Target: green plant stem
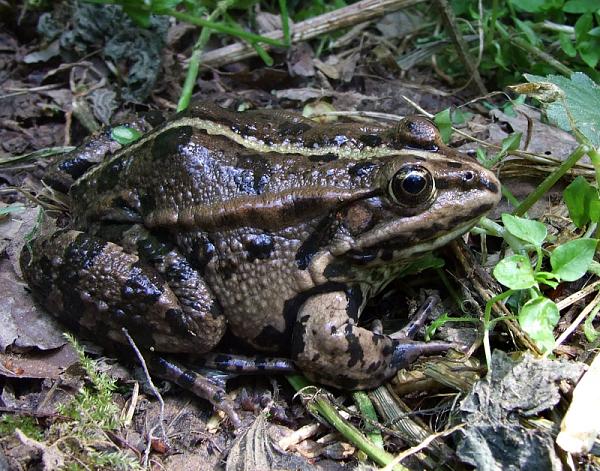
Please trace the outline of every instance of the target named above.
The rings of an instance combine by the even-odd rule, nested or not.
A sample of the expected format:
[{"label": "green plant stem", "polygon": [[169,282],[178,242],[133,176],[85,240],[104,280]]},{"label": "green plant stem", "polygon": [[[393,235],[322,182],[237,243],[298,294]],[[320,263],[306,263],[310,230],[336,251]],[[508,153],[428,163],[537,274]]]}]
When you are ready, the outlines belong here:
[{"label": "green plant stem", "polygon": [[501,192],[502,194],[511,205],[515,208],[519,206],[519,202],[517,198],[511,193],[505,185],[501,185]]},{"label": "green plant stem", "polygon": [[291,44],[291,40],[289,24],[289,17],[286,0],[279,0],[278,2],[280,10],[281,21],[282,25],[282,31],[285,45],[288,46]]},{"label": "green plant stem", "polygon": [[[486,42],[486,47],[492,44],[494,40],[495,30],[496,32],[496,26],[498,18],[499,10],[498,0],[493,0],[492,5],[492,13],[489,28],[488,36]],[[482,17],[479,21],[483,21]]]},{"label": "green plant stem", "polygon": [[591,147],[590,147],[587,153],[591,160],[595,170],[595,175],[597,187],[600,188],[600,153],[598,149]]},{"label": "green plant stem", "polygon": [[513,294],[515,290],[510,289],[491,298],[486,304],[484,315],[484,319],[483,323],[484,333],[483,343],[486,360],[487,367],[489,372],[491,369],[491,348],[489,338],[489,331],[493,325],[491,322],[491,311],[493,306],[496,302],[500,301],[509,297]]},{"label": "green plant stem", "polygon": [[542,265],[543,257],[542,250],[541,246],[535,246],[536,254],[537,254],[536,265],[534,269],[534,273],[537,274],[540,270]]},{"label": "green plant stem", "polygon": [[[363,391],[354,391],[352,394],[355,402],[362,415],[374,422],[379,421],[374,407],[367,393]],[[367,437],[377,446],[382,449],[384,448],[384,441],[381,432],[367,422],[364,427],[367,432]]]},{"label": "green plant stem", "polygon": [[548,64],[562,74],[568,77],[574,72],[572,70],[557,60],[549,54],[532,45],[528,42],[515,34],[511,34],[499,23],[496,24],[497,30],[503,38],[515,46],[535,56]]},{"label": "green plant stem", "polygon": [[257,43],[251,43],[252,47],[253,47],[257,54],[263,61],[267,66],[272,66],[274,62],[273,60],[266,50]]},{"label": "green plant stem", "polygon": [[[212,33],[210,28],[204,27],[201,32],[199,37],[193,49],[188,65],[188,69],[182,91],[178,102],[177,109],[178,112],[186,109],[189,105],[198,74],[201,56],[204,49]],[[222,15],[234,2],[234,0],[225,0],[217,3],[216,7],[206,20],[212,22]]]},{"label": "green plant stem", "polygon": [[478,221],[477,226],[473,230],[480,228],[484,230],[484,233],[497,237],[503,238],[506,233],[506,229],[501,225],[486,217],[483,217]]},{"label": "green plant stem", "polygon": [[540,198],[561,178],[573,167],[582,156],[589,152],[589,148],[584,145],[580,145],[556,170],[546,177],[532,193],[522,201],[520,205],[514,210],[512,214],[517,216],[521,216],[527,212],[533,205]]},{"label": "green plant stem", "polygon": [[[308,402],[307,406],[312,413],[316,413],[320,416],[324,418],[347,439],[357,446],[361,450],[365,452],[369,458],[381,466],[385,466],[393,460],[393,456],[377,446],[371,441],[359,430],[354,426],[345,420],[338,412],[332,404],[321,395],[316,395],[314,400]],[[302,375],[287,375],[286,378],[296,391],[312,386]],[[403,465],[396,465],[393,469],[397,471],[408,471]]]},{"label": "green plant stem", "polygon": [[587,238],[594,237],[594,235],[598,227],[598,223],[594,222],[592,224],[591,222],[582,238]]},{"label": "green plant stem", "polygon": [[202,19],[192,15],[172,9],[160,10],[159,14],[171,16],[181,21],[211,29],[223,33],[238,37],[251,43],[260,42],[274,46],[284,47],[285,43],[279,40],[247,32],[241,29],[228,26]]}]

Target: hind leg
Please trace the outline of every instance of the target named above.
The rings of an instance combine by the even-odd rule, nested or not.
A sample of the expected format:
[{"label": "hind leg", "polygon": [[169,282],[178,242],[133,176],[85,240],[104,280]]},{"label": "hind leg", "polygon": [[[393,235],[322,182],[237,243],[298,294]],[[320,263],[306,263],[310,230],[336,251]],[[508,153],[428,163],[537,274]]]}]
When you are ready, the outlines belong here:
[{"label": "hind leg", "polygon": [[[68,230],[37,238],[21,253],[21,268],[35,298],[53,314],[77,331],[101,344],[128,343],[122,329],[126,329],[143,352],[207,353],[218,343],[226,328],[225,319],[202,279],[172,251],[156,255],[156,263],[162,267],[158,270],[135,255],[124,251],[122,247],[106,240],[73,230]],[[224,392],[200,376],[174,367],[168,368],[158,360],[149,364],[161,377],[172,380],[219,407],[223,402],[223,409],[231,415],[232,405],[224,402]],[[161,272],[169,273],[165,278]]]}]

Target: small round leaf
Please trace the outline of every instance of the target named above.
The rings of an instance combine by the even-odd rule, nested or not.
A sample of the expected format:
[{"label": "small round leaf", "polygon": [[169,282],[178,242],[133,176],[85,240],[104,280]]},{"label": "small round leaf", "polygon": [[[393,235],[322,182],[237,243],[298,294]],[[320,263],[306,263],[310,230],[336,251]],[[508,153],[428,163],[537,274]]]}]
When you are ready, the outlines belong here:
[{"label": "small round leaf", "polygon": [[540,222],[507,214],[502,214],[502,219],[505,229],[516,237],[537,246],[541,246],[547,235],[547,230],[544,224]]},{"label": "small round leaf", "polygon": [[580,239],[572,240],[556,248],[552,253],[550,258],[550,262],[554,273],[564,281],[575,281],[584,275],[593,259],[598,239],[582,238]]},{"label": "small round leaf", "polygon": [[555,341],[553,331],[559,319],[559,310],[555,303],[549,299],[544,297],[538,297],[527,302],[522,308],[519,314],[518,319],[521,327],[545,352],[553,349]]},{"label": "small round leaf", "polygon": [[527,289],[536,285],[534,274],[531,264],[527,256],[521,255],[514,255],[503,259],[497,264],[493,271],[495,278],[501,283],[511,289]]}]

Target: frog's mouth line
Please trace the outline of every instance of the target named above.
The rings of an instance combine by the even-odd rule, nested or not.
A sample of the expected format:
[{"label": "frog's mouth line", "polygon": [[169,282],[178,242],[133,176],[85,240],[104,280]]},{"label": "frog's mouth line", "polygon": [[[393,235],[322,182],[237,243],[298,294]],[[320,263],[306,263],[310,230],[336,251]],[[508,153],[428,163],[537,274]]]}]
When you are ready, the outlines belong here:
[{"label": "frog's mouth line", "polygon": [[407,246],[405,242],[399,243],[392,240],[366,250],[349,250],[344,256],[350,259],[354,263],[362,265],[375,265],[408,259],[434,250],[444,245],[466,233],[475,226],[482,216],[457,226],[451,230],[433,239],[425,240],[412,245]]}]

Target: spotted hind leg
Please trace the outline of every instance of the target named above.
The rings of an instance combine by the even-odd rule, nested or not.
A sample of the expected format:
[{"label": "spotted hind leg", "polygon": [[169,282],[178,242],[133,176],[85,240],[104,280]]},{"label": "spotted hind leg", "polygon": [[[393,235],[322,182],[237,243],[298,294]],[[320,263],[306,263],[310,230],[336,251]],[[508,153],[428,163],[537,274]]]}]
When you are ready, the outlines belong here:
[{"label": "spotted hind leg", "polygon": [[[125,252],[121,246],[82,232],[68,230],[37,238],[21,253],[21,268],[35,298],[53,314],[75,330],[101,344],[128,343],[122,329],[125,328],[145,356],[151,351],[182,353],[203,353],[211,350],[220,339],[226,327],[224,316],[210,303],[207,307],[199,304],[209,292],[200,289],[205,285],[185,267],[170,271],[174,290],[157,269],[139,259],[137,255]],[[148,362],[152,373],[174,381],[227,412],[235,423],[237,418],[222,389],[195,373],[184,370],[165,361],[155,360]],[[167,259],[177,258],[172,253]]]},{"label": "spotted hind leg", "polygon": [[210,293],[199,277],[187,276],[194,281],[189,283],[182,282],[173,290],[160,272],[134,254],[125,252],[121,246],[82,232],[67,230],[40,237],[33,241],[29,250],[27,245],[22,252],[21,265],[25,277],[35,297],[51,312],[71,327],[91,333],[98,341],[127,343],[121,332],[121,327],[126,327],[134,340],[140,346],[162,352],[187,353],[203,353],[211,350],[224,334],[226,323],[215,300],[210,297]]},{"label": "spotted hind leg", "polygon": [[322,383],[350,389],[365,389],[375,387],[394,374],[400,368],[407,366],[422,354],[429,354],[447,350],[451,345],[444,342],[415,342],[403,336],[401,340],[377,333],[356,325],[356,317],[352,308],[353,302],[346,292],[329,292],[312,295],[300,308],[294,330],[292,345],[292,357],[297,365],[309,378]]}]

